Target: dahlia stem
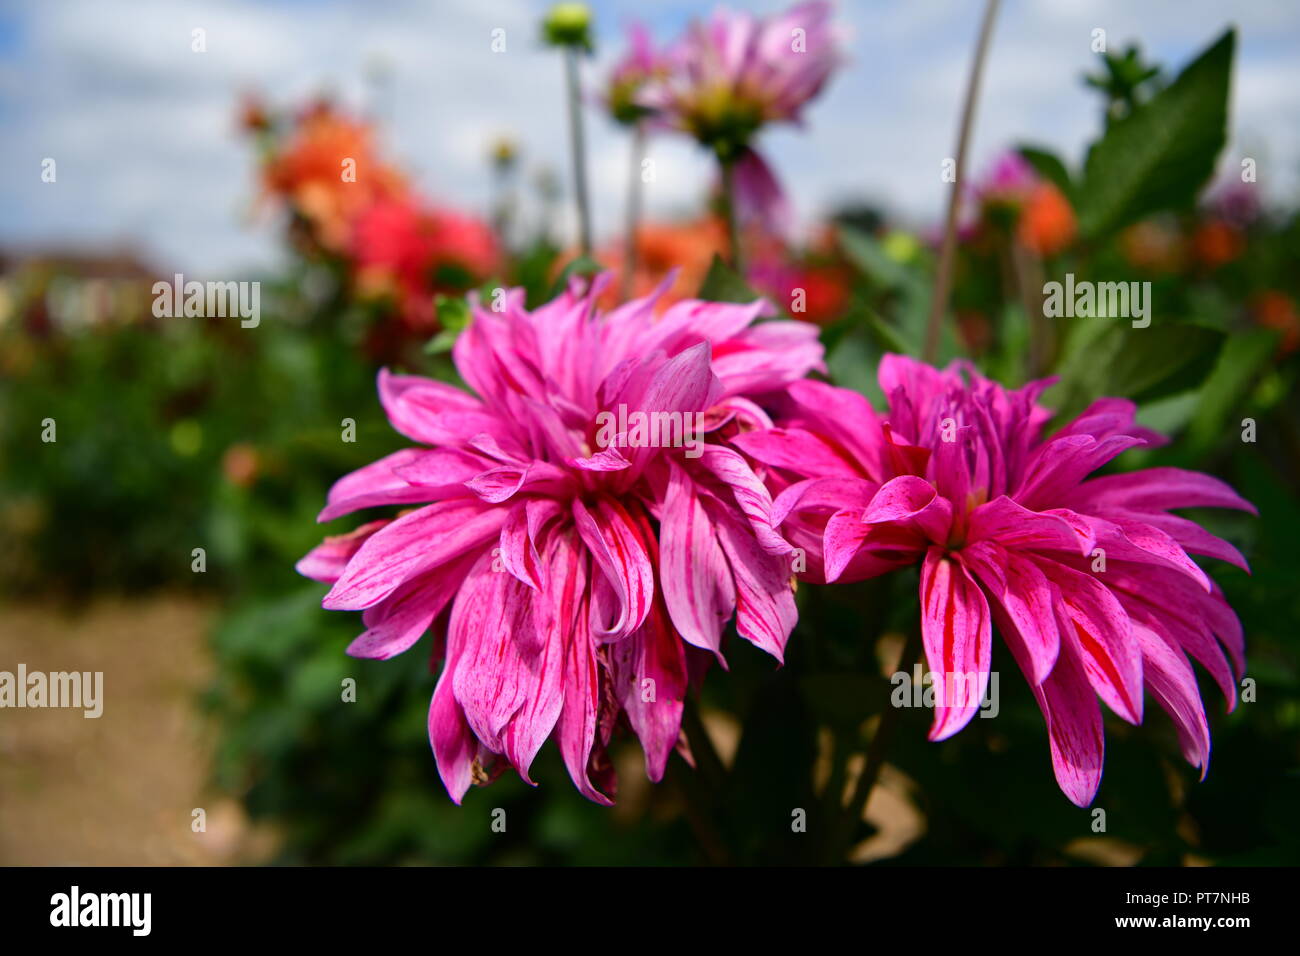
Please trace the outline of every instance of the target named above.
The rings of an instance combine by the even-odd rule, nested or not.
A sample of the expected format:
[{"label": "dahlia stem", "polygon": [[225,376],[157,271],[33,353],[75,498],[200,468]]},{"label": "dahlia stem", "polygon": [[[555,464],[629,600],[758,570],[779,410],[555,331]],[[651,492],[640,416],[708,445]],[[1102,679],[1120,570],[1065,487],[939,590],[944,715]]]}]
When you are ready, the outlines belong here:
[{"label": "dahlia stem", "polygon": [[[890,702],[884,709],[866,753],[864,765],[856,781],[853,792],[841,821],[838,838],[835,842],[836,860],[840,861],[851,848],[854,832],[860,822],[882,768],[889,743],[903,708],[894,706]],[[909,635],[899,659],[898,668],[906,667],[921,654],[921,640],[919,627]]]},{"label": "dahlia stem", "polygon": [[631,298],[637,262],[637,236],[642,204],[642,185],[641,168],[646,139],[643,124],[637,123],[633,128],[631,140],[631,151],[625,228],[621,298],[624,302]]},{"label": "dahlia stem", "polygon": [[723,191],[723,200],[731,259],[731,265],[735,273],[743,277],[744,273],[744,260],[737,211],[734,176],[734,160],[720,160]]},{"label": "dahlia stem", "polygon": [[979,37],[969,79],[960,123],[957,147],[955,179],[950,192],[945,228],[924,345],[923,359],[932,364],[937,360],[940,342],[941,324],[946,311],[951,288],[956,246],[956,227],[965,175],[966,155],[970,131],[973,121],[978,90],[999,0],[987,0]]},{"label": "dahlia stem", "polygon": [[1010,259],[1017,292],[1026,314],[1029,341],[1028,346],[1028,378],[1033,379],[1043,376],[1051,364],[1055,346],[1052,335],[1052,329],[1044,314],[1042,292],[1043,284],[1042,263],[1033,251],[1025,247],[1013,237],[1011,241]]},{"label": "dahlia stem", "polygon": [[587,184],[584,135],[582,122],[579,59],[581,52],[576,45],[568,44],[564,48],[567,88],[574,189],[578,218],[580,254],[588,258],[592,251],[590,211]]}]

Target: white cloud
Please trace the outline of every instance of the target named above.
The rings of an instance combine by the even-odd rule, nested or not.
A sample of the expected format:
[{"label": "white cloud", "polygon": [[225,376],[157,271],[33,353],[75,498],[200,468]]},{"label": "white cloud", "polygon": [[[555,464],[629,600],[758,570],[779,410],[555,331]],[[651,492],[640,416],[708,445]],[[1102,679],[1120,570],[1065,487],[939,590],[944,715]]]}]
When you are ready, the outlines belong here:
[{"label": "white cloud", "polygon": [[[258,88],[287,104],[327,87],[356,105],[367,100],[366,67],[382,56],[392,73],[384,138],[429,194],[481,212],[489,202],[486,146],[500,132],[522,143],[527,172],[548,165],[569,185],[561,64],[536,41],[542,0],[476,0],[472,3],[254,2],[247,0],[67,0],[30,7],[1,30],[0,111],[7,147],[0,156],[1,242],[92,243],[133,238],[163,265],[197,273],[259,268],[280,254],[273,228],[250,229],[242,216],[253,194],[252,153],[232,129],[236,99],[241,89]],[[807,220],[842,199],[868,196],[919,222],[937,214],[944,197],[938,165],[950,152],[980,5],[959,0],[891,0],[879,4],[843,3],[840,11],[851,32],[850,62],[809,112],[807,130],[771,130],[762,143]],[[1078,81],[1096,60],[1088,47],[1093,27],[1103,26],[1114,45],[1138,37],[1149,54],[1176,68],[1222,28],[1225,17],[1215,0],[1134,4],[1111,0],[1041,3],[1013,0],[1002,7],[973,139],[972,169],[983,170],[998,150],[1016,141],[1044,142],[1075,162],[1099,123],[1097,100]],[[1237,10],[1242,39],[1233,93],[1235,136],[1224,162],[1234,166],[1245,148],[1261,159],[1261,183],[1278,195],[1294,192],[1300,156],[1300,74],[1294,56],[1300,9],[1257,3]],[[686,142],[662,139],[651,145],[659,177],[646,196],[650,214],[665,215],[696,207],[713,174],[706,157]],[[622,215],[629,150],[621,132],[589,110],[587,127],[597,232],[616,232]],[[677,32],[696,4],[612,2],[599,4],[602,50],[585,75],[598,82],[621,45],[621,24],[631,16],[646,17],[661,38]],[[60,163],[56,186],[39,183],[40,160],[50,155]],[[505,28],[508,53],[490,52],[490,30]],[[207,53],[189,50],[194,27],[207,30]],[[567,203],[558,228],[573,228]],[[774,10],[785,3],[763,0],[755,9]]]}]

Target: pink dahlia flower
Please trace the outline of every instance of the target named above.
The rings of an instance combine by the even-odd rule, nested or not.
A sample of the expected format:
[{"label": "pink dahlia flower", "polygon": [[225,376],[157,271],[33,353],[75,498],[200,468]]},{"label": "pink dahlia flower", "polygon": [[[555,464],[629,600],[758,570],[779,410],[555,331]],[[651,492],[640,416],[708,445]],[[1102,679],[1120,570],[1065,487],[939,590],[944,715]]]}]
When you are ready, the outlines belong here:
[{"label": "pink dahlia flower", "polygon": [[667,51],[669,67],[658,72],[639,92],[637,101],[653,112],[664,125],[684,131],[715,153],[723,163],[736,163],[738,208],[742,215],[780,231],[788,226],[788,212],[782,190],[772,171],[753,147],[753,140],[765,124],[802,121],[803,108],[821,91],[840,59],[830,4],[821,0],[798,4],[782,14],[762,19],[718,9],[707,23],[693,22],[683,37]]},{"label": "pink dahlia flower", "polygon": [[890,408],[881,418],[861,395],[813,381],[794,383],[780,428],[737,435],[733,443],[768,468],[768,483],[776,490],[773,518],[791,544],[806,549],[812,580],[859,580],[920,563],[921,636],[937,699],[930,738],[938,741],[958,732],[973,717],[987,688],[994,621],[1032,689],[1047,723],[1056,778],[1065,794],[1080,807],[1090,804],[1100,783],[1104,749],[1100,700],[1127,722],[1141,723],[1145,690],[1168,712],[1176,726],[1185,758],[1205,773],[1210,749],[1208,725],[1188,654],[1206,668],[1233,707],[1244,664],[1243,630],[1220,591],[1187,552],[1247,565],[1235,547],[1169,509],[1210,506],[1255,511],[1227,485],[1207,475],[1166,467],[1088,478],[1127,448],[1161,441],[1158,435],[1134,423],[1132,402],[1102,398],[1050,437],[1040,434],[1051,413],[1035,403],[1050,380],[1009,391],[960,363],[942,371],[902,356],[885,357],[878,376]]},{"label": "pink dahlia flower", "polygon": [[617,122],[627,125],[636,125],[654,112],[638,101],[642,88],[653,79],[665,75],[671,66],[667,57],[655,47],[649,31],[642,23],[634,22],[627,27],[627,50],[613,67],[603,97],[603,103]]},{"label": "pink dahlia flower", "polygon": [[780,659],[795,619],[787,544],[771,528],[769,494],[741,456],[724,442],[740,430],[771,426],[761,406],[822,362],[815,326],[789,321],[754,323],[769,307],[684,300],[655,317],[655,294],[602,314],[595,305],[608,275],[584,288],[576,281],[558,299],[529,313],[520,290],[511,290],[501,313],[479,307],[453,349],[453,361],[473,393],[426,378],[379,373],[379,395],[394,429],[426,447],[401,450],[341,479],[331,490],[322,521],[374,506],[415,506],[395,519],[373,521],[317,547],[298,564],[301,574],[333,584],[323,603],[329,609],[362,610],[367,629],[348,649],[355,656],[384,659],[407,650],[435,623],[443,665],[431,705],[428,730],[440,774],[454,800],[510,765],[524,777],[543,742],[553,731],[576,787],[594,802],[609,803],[614,784],[604,749],[622,716],[642,741],[650,779],[659,780],[678,737],[687,677],[687,644],[721,656],[722,629],[734,617],[738,633]]}]

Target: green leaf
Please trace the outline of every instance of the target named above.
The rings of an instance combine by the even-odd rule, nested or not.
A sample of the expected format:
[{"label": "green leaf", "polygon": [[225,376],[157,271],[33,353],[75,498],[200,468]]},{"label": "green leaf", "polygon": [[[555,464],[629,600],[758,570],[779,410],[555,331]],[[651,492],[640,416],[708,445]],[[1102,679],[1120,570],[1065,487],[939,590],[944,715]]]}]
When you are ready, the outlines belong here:
[{"label": "green leaf", "polygon": [[1085,239],[1103,236],[1154,211],[1187,206],[1213,172],[1216,158],[1225,143],[1228,87],[1235,44],[1235,30],[1229,29],[1166,88],[1126,117],[1113,123],[1089,152],[1078,194],[1080,230]]},{"label": "green leaf", "polygon": [[874,237],[858,229],[841,225],[838,229],[839,245],[850,261],[871,280],[887,288],[901,287],[908,281],[909,275],[907,268],[889,256]]},{"label": "green leaf", "polygon": [[700,299],[722,302],[750,303],[759,297],[759,293],[753,290],[744,279],[722,260],[721,256],[715,253],[708,272],[698,294]]},{"label": "green leaf", "polygon": [[1189,429],[1189,443],[1194,451],[1204,451],[1216,444],[1224,434],[1224,426],[1230,414],[1236,409],[1258,380],[1263,369],[1268,365],[1276,351],[1279,334],[1273,330],[1257,330],[1232,336],[1221,351],[1217,364],[1200,391],[1196,411]]},{"label": "green leaf", "polygon": [[1050,403],[1058,408],[1058,420],[1077,414],[1094,399],[1105,395],[1128,398],[1140,402],[1150,401],[1196,387],[1208,373],[1224,340],[1223,333],[1202,326],[1175,322],[1135,330],[1126,321],[1107,318],[1077,319],[1068,336],[1058,372],[1061,382],[1053,388]]},{"label": "green leaf", "polygon": [[435,299],[435,307],[441,329],[426,345],[424,350],[426,354],[442,354],[451,349],[460,333],[470,323],[471,311],[468,304],[464,298],[439,295]]},{"label": "green leaf", "polygon": [[560,295],[566,288],[571,277],[575,275],[590,277],[606,270],[606,267],[590,257],[580,256],[572,260],[566,265],[550,288],[547,298],[552,299]]},{"label": "green leaf", "polygon": [[1021,145],[1017,151],[1041,177],[1052,183],[1067,197],[1074,201],[1074,189],[1069,172],[1061,159],[1053,153],[1045,149],[1028,145]]}]

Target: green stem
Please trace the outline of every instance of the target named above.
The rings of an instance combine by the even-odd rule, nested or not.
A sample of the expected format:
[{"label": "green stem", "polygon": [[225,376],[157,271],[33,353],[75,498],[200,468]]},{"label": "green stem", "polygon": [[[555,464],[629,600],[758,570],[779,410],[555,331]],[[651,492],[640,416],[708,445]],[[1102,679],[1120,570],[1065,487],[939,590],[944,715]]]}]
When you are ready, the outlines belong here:
[{"label": "green stem", "polygon": [[744,259],[737,212],[734,177],[734,160],[722,159],[720,163],[722,176],[723,194],[728,240],[731,254],[731,265],[734,272],[743,277],[744,273]]},{"label": "green stem", "polygon": [[580,253],[585,257],[589,257],[592,251],[590,210],[588,195],[584,137],[582,120],[579,63],[580,50],[575,45],[568,45],[564,48],[570,127],[571,153],[575,196],[578,218]]},{"label": "green stem", "polygon": [[623,266],[623,273],[621,287],[621,300],[626,301],[631,297],[634,277],[637,265],[637,231],[641,214],[642,198],[642,188],[641,165],[645,148],[645,133],[643,124],[637,123],[633,128],[631,143],[631,154],[625,227]]},{"label": "green stem", "polygon": [[[867,751],[863,768],[859,775],[842,819],[836,844],[836,860],[842,860],[851,847],[854,833],[858,826],[883,766],[891,737],[900,718],[903,708],[887,703],[883,711]],[[899,660],[898,668],[909,666],[921,653],[921,636],[918,628],[912,632],[906,642]]]},{"label": "green stem", "polygon": [[932,364],[938,359],[942,321],[945,314],[951,289],[956,247],[956,225],[960,206],[961,190],[965,180],[965,162],[970,130],[973,123],[976,99],[999,0],[988,0],[985,10],[967,89],[960,125],[957,148],[955,178],[950,192],[945,228],[924,345],[923,359]]}]

